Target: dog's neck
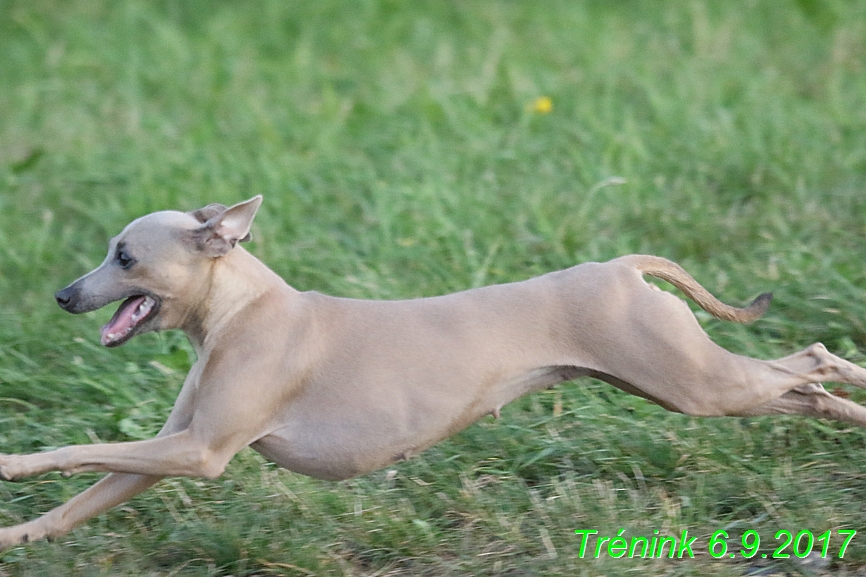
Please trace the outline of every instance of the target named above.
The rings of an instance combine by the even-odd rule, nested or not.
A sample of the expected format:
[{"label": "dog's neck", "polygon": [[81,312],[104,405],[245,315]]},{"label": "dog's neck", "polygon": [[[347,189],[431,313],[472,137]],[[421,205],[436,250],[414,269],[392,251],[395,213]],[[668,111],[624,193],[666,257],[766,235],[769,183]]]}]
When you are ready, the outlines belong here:
[{"label": "dog's neck", "polygon": [[206,293],[199,303],[196,309],[188,311],[180,327],[186,333],[197,353],[201,354],[202,350],[213,347],[212,339],[214,335],[227,334],[223,329],[236,315],[267,293],[277,290],[293,294],[298,293],[280,277],[255,257],[238,245],[226,255],[214,260],[210,268],[208,278],[203,289]]}]

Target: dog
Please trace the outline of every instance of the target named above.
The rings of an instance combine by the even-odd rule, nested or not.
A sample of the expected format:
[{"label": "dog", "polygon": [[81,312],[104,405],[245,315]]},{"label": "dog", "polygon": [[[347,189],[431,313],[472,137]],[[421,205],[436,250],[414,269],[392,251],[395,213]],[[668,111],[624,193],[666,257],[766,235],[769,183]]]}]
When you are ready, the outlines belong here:
[{"label": "dog", "polygon": [[820,383],[830,381],[866,387],[866,370],[832,354],[819,343],[779,360],[759,360],[731,353],[710,341],[684,300],[643,280],[646,274],[674,284],[706,311],[721,319],[749,323],[764,314],[772,297],[765,293],[743,309],[722,304],[677,264],[656,256],[628,255],[603,263],[587,263],[520,282],[489,286],[437,297],[392,301],[354,300],[295,290],[238,244],[246,240],[263,197],[258,196],[229,208],[214,204],[192,212],[160,211],[134,221],[112,240],[103,264],[54,295],[61,308],[71,313],[86,313],[120,300],[119,309],[101,331],[101,344],[113,348],[149,331],[182,329],[198,354],[165,425],[152,440],[65,447],[35,454],[0,456],[0,478],[11,481],[51,471],[109,473],[92,487],[42,516],[20,525],[0,529],[0,548],[62,535],[82,522],[133,497],[166,476],[218,477],[235,454],[247,445],[286,469],[321,479],[340,480],[367,473],[412,456],[487,415],[499,416],[499,408],[522,395],[584,376],[592,376],[676,412],[700,416],[799,414],[866,425],[866,407],[828,393]]}]

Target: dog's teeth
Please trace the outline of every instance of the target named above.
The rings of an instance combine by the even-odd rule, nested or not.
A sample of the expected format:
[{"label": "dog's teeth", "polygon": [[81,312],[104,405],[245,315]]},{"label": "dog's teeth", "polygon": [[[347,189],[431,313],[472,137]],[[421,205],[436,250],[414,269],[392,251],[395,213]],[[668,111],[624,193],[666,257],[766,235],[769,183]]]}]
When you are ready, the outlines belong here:
[{"label": "dog's teeth", "polygon": [[151,310],[154,302],[150,297],[145,297],[141,304],[137,307],[134,313],[131,318],[134,323],[138,321]]}]

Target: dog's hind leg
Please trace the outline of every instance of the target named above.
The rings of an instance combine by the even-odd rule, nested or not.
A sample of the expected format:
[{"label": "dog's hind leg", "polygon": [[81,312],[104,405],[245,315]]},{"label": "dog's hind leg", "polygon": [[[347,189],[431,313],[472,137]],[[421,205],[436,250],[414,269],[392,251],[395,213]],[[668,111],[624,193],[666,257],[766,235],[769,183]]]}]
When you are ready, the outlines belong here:
[{"label": "dog's hind leg", "polygon": [[818,382],[796,387],[776,399],[764,404],[743,412],[742,416],[753,416],[777,414],[792,414],[820,418],[833,419],[866,427],[866,408],[856,403],[834,395],[825,390]]}]

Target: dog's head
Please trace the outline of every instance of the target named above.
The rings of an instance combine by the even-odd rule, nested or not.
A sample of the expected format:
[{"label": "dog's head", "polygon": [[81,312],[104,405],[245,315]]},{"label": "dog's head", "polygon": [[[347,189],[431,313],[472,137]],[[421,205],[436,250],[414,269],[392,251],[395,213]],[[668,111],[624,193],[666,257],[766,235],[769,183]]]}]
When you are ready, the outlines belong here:
[{"label": "dog's head", "polygon": [[101,330],[101,343],[107,347],[119,346],[138,334],[155,330],[179,328],[203,301],[214,260],[227,256],[238,242],[249,240],[251,224],[262,201],[261,195],[228,208],[216,203],[188,213],[169,211],[153,213],[135,220],[110,242],[107,256],[100,266],[56,293],[55,298],[64,310],[75,314],[92,311],[117,301],[123,301],[114,316]]}]

